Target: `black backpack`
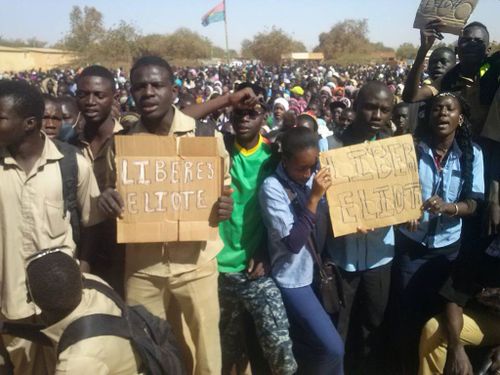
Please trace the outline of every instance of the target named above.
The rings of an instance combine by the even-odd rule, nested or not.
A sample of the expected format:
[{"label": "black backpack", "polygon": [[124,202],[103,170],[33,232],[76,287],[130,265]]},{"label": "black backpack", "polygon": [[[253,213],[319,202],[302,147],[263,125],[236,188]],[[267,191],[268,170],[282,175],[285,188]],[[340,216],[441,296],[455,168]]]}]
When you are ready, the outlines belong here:
[{"label": "black backpack", "polygon": [[82,317],[74,321],[66,328],[61,337],[57,349],[57,356],[73,344],[88,338],[107,335],[118,336],[129,340],[142,361],[142,365],[139,370],[149,375],[178,375],[185,373],[173,333],[167,321],[153,315],[143,305],[127,306],[114,290],[103,283],[85,278],[83,282],[84,288],[96,290],[111,299],[122,311],[122,317],[105,314],[96,314]]},{"label": "black backpack", "polygon": [[63,158],[59,160],[59,164],[61,173],[63,186],[64,217],[69,210],[70,214],[70,222],[72,229],[73,239],[78,248],[80,237],[80,222],[81,214],[78,206],[77,197],[78,173],[77,154],[79,151],[76,147],[67,143],[57,140],[52,140],[55,144],[59,151],[63,154]]}]

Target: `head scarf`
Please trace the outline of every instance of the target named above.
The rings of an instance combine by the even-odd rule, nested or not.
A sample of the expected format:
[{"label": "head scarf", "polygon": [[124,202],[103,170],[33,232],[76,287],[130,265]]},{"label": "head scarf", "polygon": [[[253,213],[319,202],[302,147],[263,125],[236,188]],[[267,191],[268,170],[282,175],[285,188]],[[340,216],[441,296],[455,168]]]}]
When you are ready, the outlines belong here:
[{"label": "head scarf", "polygon": [[278,104],[282,105],[286,112],[287,111],[289,110],[289,104],[287,100],[283,98],[280,97],[275,100],[273,104],[273,111],[275,107]]}]

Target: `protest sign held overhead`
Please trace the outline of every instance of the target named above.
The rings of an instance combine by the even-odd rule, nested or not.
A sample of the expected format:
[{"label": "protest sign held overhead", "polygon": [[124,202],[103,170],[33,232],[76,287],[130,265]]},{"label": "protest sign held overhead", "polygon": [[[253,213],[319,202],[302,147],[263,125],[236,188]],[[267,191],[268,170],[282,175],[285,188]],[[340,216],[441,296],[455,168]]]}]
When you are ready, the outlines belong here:
[{"label": "protest sign held overhead", "polygon": [[440,27],[439,31],[453,34],[460,35],[462,30],[477,4],[478,0],[422,0],[417,11],[413,27],[419,29],[423,29],[430,21],[439,17],[443,20],[444,26]]},{"label": "protest sign held overhead", "polygon": [[214,207],[222,190],[222,158],[218,155],[217,140],[211,137],[189,138],[179,138],[143,134],[131,136],[116,136],[117,189],[123,198],[125,205],[124,218],[118,220],[117,238],[119,243],[163,242],[172,241],[201,241],[215,239],[218,231]]},{"label": "protest sign held overhead", "polygon": [[413,141],[410,135],[402,136],[345,147],[321,153],[320,160],[322,166],[331,166],[332,185],[327,192],[327,197],[334,234],[336,237],[356,232],[358,227],[367,228],[377,228],[401,223],[420,217],[422,202],[417,163]]}]

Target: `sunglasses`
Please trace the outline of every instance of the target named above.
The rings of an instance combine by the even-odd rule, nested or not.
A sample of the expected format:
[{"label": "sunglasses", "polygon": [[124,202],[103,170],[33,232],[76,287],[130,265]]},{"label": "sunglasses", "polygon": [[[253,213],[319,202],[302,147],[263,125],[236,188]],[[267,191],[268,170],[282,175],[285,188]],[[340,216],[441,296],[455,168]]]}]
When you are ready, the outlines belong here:
[{"label": "sunglasses", "polygon": [[234,108],[233,111],[234,116],[241,118],[247,116],[251,118],[256,118],[261,115],[265,113],[265,109],[263,105],[259,104],[258,104],[252,109],[244,109]]}]

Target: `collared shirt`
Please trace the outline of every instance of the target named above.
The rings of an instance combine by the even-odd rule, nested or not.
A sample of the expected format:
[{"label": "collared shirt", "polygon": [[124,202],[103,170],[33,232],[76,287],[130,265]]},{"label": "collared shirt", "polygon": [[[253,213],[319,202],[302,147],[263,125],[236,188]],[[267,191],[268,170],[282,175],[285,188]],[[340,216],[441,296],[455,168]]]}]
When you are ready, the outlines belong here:
[{"label": "collared shirt", "polygon": [[[167,277],[194,270],[206,264],[214,258],[223,247],[223,241],[219,237],[212,241],[153,243],[127,244],[126,255],[126,268],[128,274],[137,272],[152,276],[163,277]],[[174,115],[169,135],[179,137],[195,137],[195,120],[173,107]],[[232,182],[229,173],[229,156],[225,148],[221,134],[216,132],[215,136],[218,140],[219,154],[224,157],[224,183],[227,187]],[[132,127],[128,134],[145,133],[149,132],[140,121]]]},{"label": "collared shirt", "polygon": [[[139,358],[134,351],[130,340],[121,337],[107,335],[84,339],[66,348],[58,357],[55,373],[57,375],[67,374],[76,375],[80,374],[105,375],[109,374],[124,375],[138,374],[138,368],[141,362]],[[114,302],[103,294],[94,289],[83,289],[81,303],[67,317],[41,331],[57,345],[65,330],[71,323],[82,317],[97,314],[106,314],[116,316],[121,316],[122,312]],[[93,279],[105,284],[104,281],[93,275],[85,274],[86,278]]]},{"label": "collared shirt", "polygon": [[[336,238],[329,236],[327,239],[327,251],[330,258],[340,267],[346,271],[351,272],[363,271],[376,268],[387,264],[391,262],[394,256],[394,231],[392,226],[378,228],[366,234],[355,233]],[[361,143],[356,134],[350,127],[343,133],[341,138],[337,138],[331,139],[330,144],[334,149],[345,145],[351,145]],[[385,133],[379,132],[375,137],[375,139],[385,138]]]},{"label": "collared shirt", "polygon": [[346,271],[351,272],[363,271],[376,268],[387,264],[391,262],[394,256],[394,231],[392,226],[378,228],[366,234],[356,233],[351,234],[337,238],[328,237],[327,246],[329,257],[340,267]]},{"label": "collared shirt", "polygon": [[[445,164],[439,173],[435,162],[432,150],[425,142],[420,142],[418,146],[420,154],[419,163],[419,178],[422,190],[422,201],[424,202],[437,193],[446,203],[459,202],[464,182],[460,160],[462,153],[455,140],[446,159]],[[409,238],[429,248],[440,248],[452,244],[460,239],[462,221],[459,216],[435,215],[424,210],[417,231],[411,232],[401,226],[399,230]],[[484,194],[483,159],[481,149],[474,143],[473,148],[474,161],[472,173],[473,179],[471,199],[482,199]]]},{"label": "collared shirt", "polygon": [[[289,179],[281,163],[275,172],[278,177],[272,175],[265,179],[260,191],[259,196],[263,219],[268,231],[268,248],[271,264],[271,273],[276,282],[280,287],[289,288],[298,288],[312,284],[314,263],[311,253],[315,249],[309,249],[308,243],[296,254],[288,250],[282,240],[289,235],[294,223],[297,219],[300,212],[296,212],[284,186],[279,179],[285,181],[297,196],[299,201],[307,202],[310,195],[314,176],[313,174],[305,185],[300,185]],[[318,206],[316,223],[321,224],[327,223],[327,215],[326,202],[323,198]],[[319,244],[326,233],[317,227],[316,236]]]},{"label": "collared shirt", "polygon": [[[94,156],[89,143],[84,137],[84,133],[81,133],[78,139],[77,146],[81,151],[83,155],[92,165],[94,173],[100,189],[102,191],[113,184],[116,179],[116,175],[112,166],[114,162],[114,157],[115,157],[112,139],[112,135],[111,134]],[[114,122],[113,135],[123,130],[123,127],[115,118]]]},{"label": "collared shirt", "polygon": [[[44,147],[41,155],[29,173],[25,173],[6,148],[0,148],[0,296],[1,312],[9,319],[19,319],[31,316],[35,311],[34,305],[26,302],[27,292],[25,282],[25,259],[37,251],[55,246],[66,247],[71,256],[75,248],[72,234],[69,212],[65,213],[62,189],[62,178],[58,161],[64,157],[54,143],[45,136]],[[77,201],[81,214],[82,225],[93,225],[102,219],[96,205],[100,192],[90,165],[81,155],[77,155],[78,174],[77,193]]]}]

